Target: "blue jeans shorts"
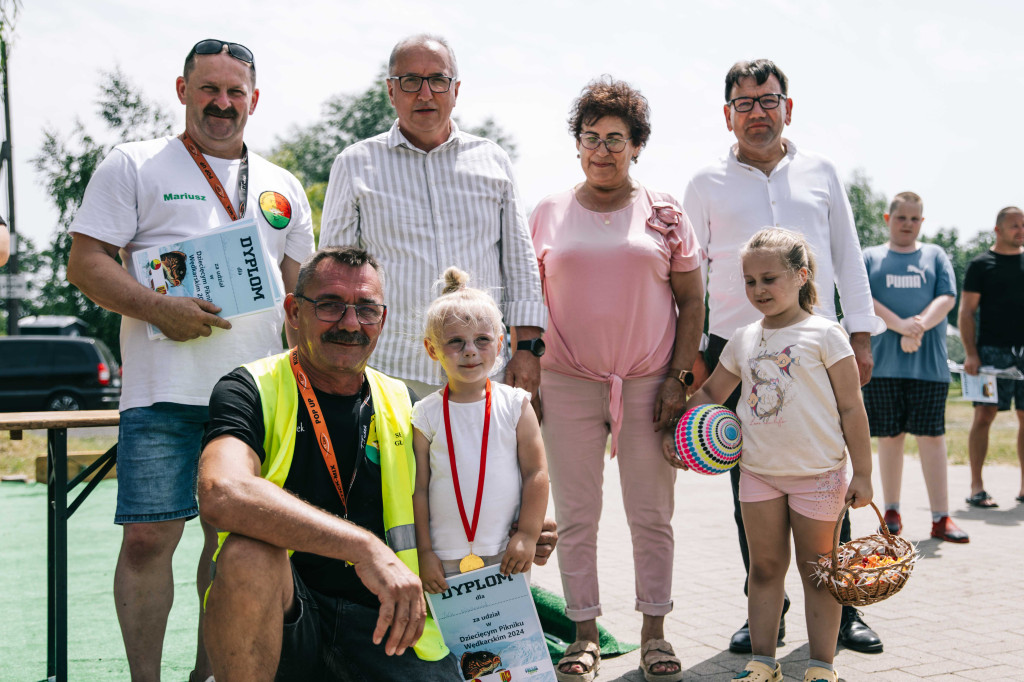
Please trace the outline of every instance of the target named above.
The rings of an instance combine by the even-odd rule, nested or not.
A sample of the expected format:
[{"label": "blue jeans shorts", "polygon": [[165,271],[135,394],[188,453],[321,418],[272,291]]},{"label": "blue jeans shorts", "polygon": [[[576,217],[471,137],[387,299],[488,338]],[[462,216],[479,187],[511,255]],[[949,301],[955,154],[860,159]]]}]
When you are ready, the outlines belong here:
[{"label": "blue jeans shorts", "polygon": [[435,662],[425,661],[418,658],[411,647],[401,656],[387,656],[383,644],[374,644],[371,637],[379,615],[377,610],[339,598],[324,595],[307,587],[292,566],[294,593],[297,611],[291,618],[286,615],[283,631],[281,656],[275,682],[295,682],[308,680],[358,682],[451,682],[463,679],[453,654]]},{"label": "blue jeans shorts", "polygon": [[118,524],[143,523],[194,518],[199,513],[196,498],[196,481],[199,455],[209,413],[208,407],[170,403],[157,403],[150,406],[121,411],[117,460],[118,495],[114,522]]}]

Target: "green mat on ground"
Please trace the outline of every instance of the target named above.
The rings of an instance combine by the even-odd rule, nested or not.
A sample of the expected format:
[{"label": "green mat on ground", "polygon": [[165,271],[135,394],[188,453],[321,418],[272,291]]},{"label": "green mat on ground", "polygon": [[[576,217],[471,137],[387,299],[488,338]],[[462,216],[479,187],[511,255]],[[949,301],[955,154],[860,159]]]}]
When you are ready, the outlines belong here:
[{"label": "green mat on ground", "polygon": [[[103,481],[68,522],[69,609],[68,656],[70,679],[97,681],[128,679],[128,670],[113,603],[112,579],[122,531],[112,523],[117,487],[116,481]],[[8,616],[0,620],[0,680],[34,680],[46,676],[46,485],[5,483],[0,486],[0,611]],[[170,615],[163,653],[162,676],[167,679],[184,679],[191,669],[195,650],[195,626],[198,615],[198,601],[195,594],[195,563],[202,545],[202,533],[198,523],[188,523],[174,558],[175,602]],[[537,587],[531,588],[553,661],[557,662],[574,638],[574,624],[564,615],[565,603],[560,596]],[[637,645],[621,643],[603,628],[599,628],[602,657],[612,657],[638,649]]]},{"label": "green mat on ground", "polygon": [[[68,679],[92,682],[122,681],[130,678],[114,605],[112,590],[113,574],[121,539],[121,528],[112,523],[118,483],[103,480],[68,522]],[[1,483],[0,494],[0,614],[0,680],[41,680],[46,674],[47,493],[44,484]],[[202,544],[202,532],[198,522],[188,522],[174,558],[175,601],[170,614],[162,658],[162,679],[186,680],[195,656],[198,601],[195,590],[196,565]]]},{"label": "green mat on ground", "polygon": [[[557,664],[564,654],[565,650],[575,639],[575,625],[565,614],[566,601],[560,596],[537,586],[531,586],[531,590],[553,663]],[[612,634],[599,625],[599,641],[602,658],[610,658],[628,653],[638,649],[639,645],[619,642]]]}]

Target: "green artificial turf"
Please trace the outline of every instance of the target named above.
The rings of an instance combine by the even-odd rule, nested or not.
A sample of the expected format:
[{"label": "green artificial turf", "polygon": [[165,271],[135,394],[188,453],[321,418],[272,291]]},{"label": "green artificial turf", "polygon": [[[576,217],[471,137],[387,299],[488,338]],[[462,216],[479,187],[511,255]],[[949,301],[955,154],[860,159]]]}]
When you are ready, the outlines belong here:
[{"label": "green artificial turf", "polygon": [[[115,610],[112,592],[113,575],[121,538],[121,528],[112,523],[118,485],[114,480],[101,482],[68,522],[68,679],[93,681],[130,679]],[[0,614],[0,680],[45,680],[47,653],[47,548],[46,485],[40,484],[0,483]],[[198,601],[195,592],[196,567],[202,544],[202,532],[197,519],[186,524],[185,532],[174,558],[175,602],[170,614],[163,650],[162,679],[185,680],[193,666],[195,653]]]},{"label": "green artificial turf", "polygon": [[[537,586],[530,586],[541,625],[545,633],[548,649],[554,665],[564,656],[566,649],[575,639],[575,624],[566,617],[565,612],[566,603],[563,597]],[[602,626],[598,624],[601,658],[610,658],[628,653],[639,648],[639,645],[620,642]]]},{"label": "green artificial turf", "polygon": [[[95,682],[130,679],[116,614],[112,592],[113,576],[122,530],[112,522],[117,492],[117,481],[102,481],[68,522],[68,679]],[[46,485],[34,483],[1,483],[0,488],[0,613],[6,616],[0,620],[0,680],[43,680],[46,672],[47,618]],[[194,662],[198,606],[194,581],[196,564],[202,545],[202,532],[197,520],[188,523],[174,559],[175,601],[170,614],[164,645],[161,678],[171,680],[186,680]],[[564,602],[559,596],[534,587],[534,595],[543,626],[553,636],[548,645],[554,661],[561,656],[566,644],[557,638],[573,640],[572,624],[564,617]],[[608,657],[632,651],[637,646],[621,643],[601,629],[602,654]]]}]

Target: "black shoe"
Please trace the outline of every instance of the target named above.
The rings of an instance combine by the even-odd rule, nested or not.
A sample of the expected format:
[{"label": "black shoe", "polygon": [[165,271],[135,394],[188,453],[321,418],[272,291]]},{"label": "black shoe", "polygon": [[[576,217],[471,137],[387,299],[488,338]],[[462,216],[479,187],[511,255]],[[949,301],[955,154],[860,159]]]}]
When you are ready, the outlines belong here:
[{"label": "black shoe", "polygon": [[[749,621],[745,621],[744,625],[732,635],[729,647],[729,651],[736,653],[752,653],[752,648],[749,627]],[[784,618],[780,620],[780,625],[778,635],[777,646],[784,646],[785,625]]]},{"label": "black shoe", "polygon": [[878,635],[862,621],[860,612],[852,607],[844,606],[838,639],[838,643],[846,648],[863,653],[882,653],[883,645]]}]

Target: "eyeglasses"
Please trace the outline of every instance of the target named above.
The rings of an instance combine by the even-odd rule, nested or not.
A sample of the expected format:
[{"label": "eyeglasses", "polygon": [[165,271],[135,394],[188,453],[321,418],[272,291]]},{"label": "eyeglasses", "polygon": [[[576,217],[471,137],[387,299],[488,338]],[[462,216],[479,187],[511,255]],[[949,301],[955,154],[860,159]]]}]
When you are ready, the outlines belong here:
[{"label": "eyeglasses", "polygon": [[209,55],[221,53],[225,45],[227,46],[229,55],[245,63],[254,65],[254,55],[248,48],[240,44],[223,41],[216,39],[205,39],[195,44],[186,59],[186,62],[193,54],[200,55]]},{"label": "eyeglasses", "polygon": [[411,75],[405,75],[403,76],[391,76],[387,80],[397,81],[401,90],[408,93],[415,93],[421,90],[423,82],[427,81],[430,91],[438,94],[447,92],[455,78],[443,76],[432,76],[426,77]]},{"label": "eyeglasses", "polygon": [[623,138],[607,138],[603,139],[596,135],[590,134],[586,134],[579,137],[579,142],[585,149],[592,150],[596,150],[603,143],[609,153],[619,153],[623,151],[626,145],[627,140]]},{"label": "eyeglasses", "polygon": [[727,103],[733,106],[736,112],[741,113],[746,113],[752,111],[755,103],[759,103],[762,109],[766,111],[778,108],[782,102],[787,96],[783,94],[766,94],[756,98],[750,97],[740,97],[732,99]]},{"label": "eyeglasses", "polygon": [[387,306],[383,304],[369,304],[365,303],[349,304],[334,300],[315,300],[296,293],[296,298],[302,299],[313,304],[315,316],[321,321],[331,323],[336,323],[344,318],[349,308],[354,308],[358,323],[370,325],[381,323],[385,317]]}]

